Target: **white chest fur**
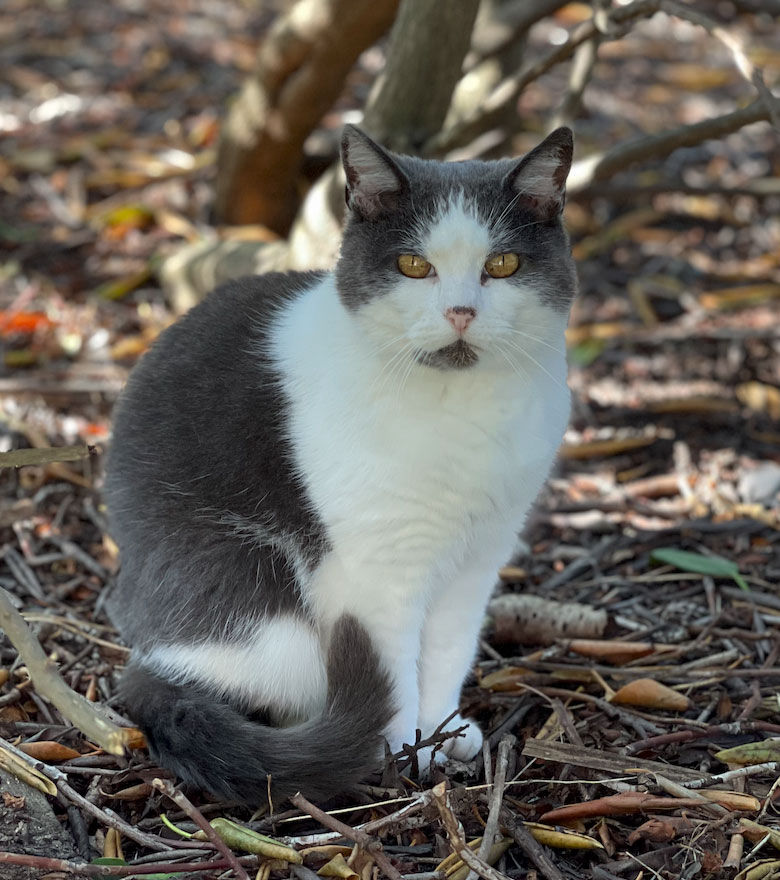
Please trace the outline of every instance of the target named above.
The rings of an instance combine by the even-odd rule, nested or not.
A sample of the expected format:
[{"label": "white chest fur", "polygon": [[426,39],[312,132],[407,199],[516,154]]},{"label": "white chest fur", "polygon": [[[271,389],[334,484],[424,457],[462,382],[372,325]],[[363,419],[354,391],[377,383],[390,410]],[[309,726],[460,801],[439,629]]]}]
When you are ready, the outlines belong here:
[{"label": "white chest fur", "polygon": [[552,358],[520,375],[511,370],[478,366],[465,370],[442,370],[410,363],[395,372],[372,339],[365,338],[349,312],[340,304],[330,276],[290,308],[278,324],[273,355],[281,366],[292,409],[289,433],[300,472],[336,553],[350,576],[387,566],[399,566],[407,576],[422,580],[451,570],[495,531],[515,533],[547,474],[568,416],[568,403],[563,358]]}]

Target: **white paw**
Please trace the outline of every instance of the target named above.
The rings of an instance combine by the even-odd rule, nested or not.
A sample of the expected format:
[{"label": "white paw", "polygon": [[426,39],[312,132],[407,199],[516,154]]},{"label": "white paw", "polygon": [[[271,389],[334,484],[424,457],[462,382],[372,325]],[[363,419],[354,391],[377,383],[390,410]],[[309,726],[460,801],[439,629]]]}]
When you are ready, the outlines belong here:
[{"label": "white paw", "polygon": [[[448,733],[463,728],[458,735],[447,738],[443,742],[434,755],[434,762],[443,763],[450,758],[462,761],[471,760],[482,749],[483,735],[476,721],[464,719],[460,714],[456,714],[447,724],[443,732]],[[431,747],[417,751],[420,768],[429,764],[430,760]],[[430,727],[423,737],[428,738],[438,725]],[[423,752],[427,753],[427,757],[423,760]]]},{"label": "white paw", "polygon": [[461,731],[460,735],[445,740],[442,750],[447,757],[462,761],[470,760],[478,754],[482,747],[483,735],[476,721],[464,719],[458,714],[448,724],[446,730],[455,730],[465,725],[465,730]]}]

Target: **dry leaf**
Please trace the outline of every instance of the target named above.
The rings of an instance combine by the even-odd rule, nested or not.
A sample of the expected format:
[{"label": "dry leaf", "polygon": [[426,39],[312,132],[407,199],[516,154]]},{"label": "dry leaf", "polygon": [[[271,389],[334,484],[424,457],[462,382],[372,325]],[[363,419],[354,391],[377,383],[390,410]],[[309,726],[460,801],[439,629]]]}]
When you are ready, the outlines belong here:
[{"label": "dry leaf", "polygon": [[542,823],[530,822],[523,822],[537,842],[557,849],[582,849],[591,850],[604,848],[602,843],[584,834],[572,831],[557,829]]},{"label": "dry leaf", "polygon": [[715,757],[720,761],[727,764],[739,764],[744,765],[771,762],[780,760],[780,738],[773,738],[757,742],[750,743],[716,752]]},{"label": "dry leaf", "polygon": [[154,789],[152,785],[144,782],[125,788],[114,793],[100,792],[104,797],[124,801],[131,801],[146,798],[151,794]]},{"label": "dry leaf", "polygon": [[3,769],[39,791],[52,796],[57,795],[57,789],[53,782],[37,770],[26,763],[0,744],[0,769]]},{"label": "dry leaf", "polygon": [[612,698],[612,703],[681,712],[687,710],[690,705],[690,700],[684,695],[652,679],[646,678],[632,681],[620,688]]},{"label": "dry leaf", "polygon": [[574,444],[565,443],[560,447],[559,456],[564,459],[571,460],[581,460],[616,455],[646,447],[656,442],[657,437],[642,436],[642,437],[631,436],[627,437],[602,440],[586,441]]},{"label": "dry leaf", "polygon": [[668,650],[668,646],[657,646],[651,643],[643,642],[628,642],[616,640],[574,639],[565,644],[569,650],[580,655],[604,661],[617,665],[622,665],[635,659],[647,656],[659,650]]},{"label": "dry leaf", "polygon": [[780,831],[765,826],[745,818],[741,818],[739,822],[737,830],[755,844],[766,837],[774,848],[780,850]]},{"label": "dry leaf", "polygon": [[628,791],[589,801],[572,804],[549,811],[540,817],[540,821],[555,824],[567,823],[578,820],[610,815],[627,815],[651,810],[674,809],[684,806],[695,806],[698,802],[693,800],[689,801],[680,798],[660,797],[641,792]]},{"label": "dry leaf", "polygon": [[482,688],[496,692],[513,692],[522,689],[522,679],[530,674],[530,670],[519,667],[507,666],[499,669],[482,677],[479,683]]},{"label": "dry leaf", "polygon": [[80,752],[54,741],[36,741],[38,742],[24,743],[19,745],[19,749],[35,759],[51,763],[69,760],[80,756]]},{"label": "dry leaf", "polygon": [[318,870],[317,874],[321,876],[343,878],[346,880],[351,880],[351,878],[359,878],[359,876],[347,863],[343,855],[339,853]]},{"label": "dry leaf", "polygon": [[746,868],[736,875],[735,880],[769,880],[773,880],[780,872],[780,860],[770,859],[756,862]]},{"label": "dry leaf", "polygon": [[[730,791],[709,789],[711,790],[700,790],[699,793],[710,801],[717,803],[731,811],[750,812],[757,812],[761,807],[761,801],[757,798],[751,795]],[[780,839],[780,833],[777,838]]]},{"label": "dry leaf", "polygon": [[648,840],[659,843],[668,843],[680,834],[689,832],[694,825],[685,817],[669,817],[653,817],[649,819],[632,832],[628,838],[629,844],[633,844],[640,840]]}]

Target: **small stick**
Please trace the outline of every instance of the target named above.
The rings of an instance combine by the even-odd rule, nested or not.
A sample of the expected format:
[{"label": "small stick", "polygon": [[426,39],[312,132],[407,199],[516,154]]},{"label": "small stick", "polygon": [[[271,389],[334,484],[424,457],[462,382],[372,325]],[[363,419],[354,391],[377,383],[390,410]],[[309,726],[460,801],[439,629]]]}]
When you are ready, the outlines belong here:
[{"label": "small stick", "polygon": [[542,846],[533,836],[525,825],[516,821],[514,817],[509,815],[505,809],[505,825],[506,829],[515,842],[525,853],[533,863],[538,871],[548,880],[565,880],[564,876],[551,860]]},{"label": "small stick", "polygon": [[156,777],[152,782],[153,787],[160,791],[175,803],[202,829],[213,845],[222,855],[228,864],[233,870],[238,880],[249,880],[249,876],[239,862],[237,857],[221,838],[213,827],[202,814],[181,791],[175,789],[171,782]]},{"label": "small stick", "polygon": [[[493,845],[498,828],[500,811],[502,806],[509,756],[516,743],[516,737],[510,734],[504,736],[499,744],[494,777],[490,796],[488,816],[480,846],[476,856],[485,861]],[[469,872],[468,880],[474,880],[475,874],[473,869]]]},{"label": "small stick", "polygon": [[223,870],[230,867],[226,860],[206,861],[189,863],[181,862],[160,862],[141,865],[108,865],[82,864],[60,859],[32,855],[4,852],[0,852],[0,865],[5,864],[27,867],[49,872],[55,871],[77,876],[96,877],[115,877],[134,876],[142,874],[195,872],[216,869]]},{"label": "small stick", "polygon": [[744,848],[744,836],[739,833],[734,833],[731,837],[726,859],[723,863],[723,868],[733,868],[738,869],[742,860]]},{"label": "small stick", "polygon": [[383,851],[379,842],[373,840],[363,831],[357,830],[334,818],[309,802],[299,791],[289,799],[298,808],[326,827],[338,832],[345,838],[353,841],[366,851],[373,857],[381,871],[392,880],[401,880],[401,874],[393,865],[389,858]]},{"label": "small stick", "polygon": [[106,751],[115,755],[123,755],[125,744],[129,741],[130,733],[104,718],[89,701],[71,689],[60,676],[55,665],[47,658],[39,642],[14,606],[7,591],[0,587],[0,628],[4,631],[26,665],[38,693],[48,700],[90,740],[97,743]]},{"label": "small stick", "polygon": [[707,787],[745,777],[767,773],[777,773],[780,769],[780,762],[766,762],[742,767],[696,780],[685,780],[680,783],[684,788],[691,789],[707,788]]},{"label": "small stick", "polygon": [[28,466],[32,465],[37,466],[60,462],[81,460],[89,457],[94,448],[85,445],[75,445],[71,446],[49,447],[13,450],[8,452],[0,453],[0,468]]},{"label": "small stick", "polygon": [[459,823],[447,802],[446,783],[442,782],[435,786],[432,790],[434,801],[439,811],[442,822],[449,838],[452,849],[468,867],[485,880],[507,880],[506,876],[489,865],[468,847],[461,833]]}]

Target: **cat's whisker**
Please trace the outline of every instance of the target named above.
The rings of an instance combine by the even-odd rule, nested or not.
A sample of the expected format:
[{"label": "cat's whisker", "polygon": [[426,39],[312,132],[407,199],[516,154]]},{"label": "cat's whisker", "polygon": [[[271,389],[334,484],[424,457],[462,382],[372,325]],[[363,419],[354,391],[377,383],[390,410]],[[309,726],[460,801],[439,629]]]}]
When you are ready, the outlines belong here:
[{"label": "cat's whisker", "polygon": [[513,340],[505,339],[506,344],[510,346],[510,348],[514,350],[531,361],[540,369],[559,387],[563,389],[567,389],[567,385],[557,377],[552,374],[547,368],[524,348],[518,345]]},{"label": "cat's whisker", "polygon": [[565,354],[565,348],[560,348],[551,344],[542,338],[524,332],[516,329],[507,327],[502,331],[527,338],[542,345],[559,354]]}]

